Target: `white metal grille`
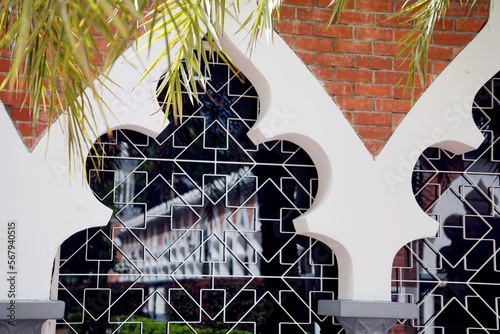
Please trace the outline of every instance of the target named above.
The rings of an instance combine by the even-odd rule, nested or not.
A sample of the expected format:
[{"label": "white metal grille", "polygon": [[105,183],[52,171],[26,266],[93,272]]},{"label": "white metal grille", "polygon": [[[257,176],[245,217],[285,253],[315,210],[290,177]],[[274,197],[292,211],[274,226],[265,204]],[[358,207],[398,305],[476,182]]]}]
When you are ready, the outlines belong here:
[{"label": "white metal grille", "polygon": [[112,139],[104,138],[93,161],[88,162],[89,181],[97,197],[116,212],[107,227],[87,230],[72,237],[62,246],[60,268],[59,297],[66,302],[66,318],[58,327],[62,330],[80,333],[149,333],[153,330],[172,333],[319,333],[320,328],[336,333],[342,328],[331,321],[316,315],[317,299],[332,298],[336,285],[336,271],[331,251],[314,240],[296,234],[291,220],[310,208],[317,186],[316,168],[305,152],[291,143],[279,141],[254,146],[245,135],[256,120],[259,106],[258,97],[254,89],[246,79],[231,72],[226,64],[214,61],[205,75],[209,78],[208,93],[200,95],[200,103],[192,105],[186,98],[182,118],[172,122],[156,140],[130,131],[118,131]]},{"label": "white metal grille", "polygon": [[498,253],[500,245],[499,193],[500,175],[498,149],[500,114],[499,102],[500,94],[500,75],[498,74],[488,81],[476,95],[473,107],[473,114],[476,124],[485,136],[485,140],[479,149],[463,155],[453,155],[443,150],[429,149],[423,154],[416,166],[413,180],[416,197],[422,208],[440,223],[439,234],[434,238],[412,243],[404,249],[408,259],[407,267],[398,269],[401,291],[409,291],[420,307],[420,319],[413,324],[419,332],[432,333],[499,333],[500,274],[498,268],[499,260]]},{"label": "white metal grille", "polygon": [[[177,123],[173,121],[159,138],[154,139],[129,131],[118,131],[112,139],[105,138],[93,163],[88,163],[89,180],[97,197],[114,210],[115,214],[107,227],[91,229],[74,235],[61,248],[59,298],[66,302],[66,316],[57,329],[70,333],[241,333],[335,333],[343,330],[333,319],[317,317],[316,300],[333,298],[337,287],[336,267],[330,250],[315,240],[296,235],[291,221],[309,208],[314,198],[317,181],[316,170],[305,152],[293,144],[279,141],[254,146],[245,135],[258,116],[258,96],[249,82],[233,74],[225,64],[214,61],[206,75],[210,77],[208,93],[200,97],[200,104],[192,105],[186,99],[183,117]],[[421,207],[440,223],[439,234],[434,238],[413,242],[402,249],[394,261],[393,280],[393,301],[418,303],[420,315],[416,321],[402,321],[391,331],[409,333],[495,333],[499,331],[500,278],[498,256],[500,235],[498,197],[499,182],[498,153],[500,79],[492,78],[476,96],[473,113],[476,122],[487,138],[479,150],[460,156],[436,149],[426,150],[416,165],[413,180],[415,196]]]}]

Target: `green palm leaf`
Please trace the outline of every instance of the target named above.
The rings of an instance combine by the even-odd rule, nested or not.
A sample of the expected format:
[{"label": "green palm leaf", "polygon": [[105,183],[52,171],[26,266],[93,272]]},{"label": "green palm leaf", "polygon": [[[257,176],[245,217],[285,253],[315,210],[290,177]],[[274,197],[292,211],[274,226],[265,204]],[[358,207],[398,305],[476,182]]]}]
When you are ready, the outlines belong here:
[{"label": "green palm leaf", "polygon": [[[216,53],[230,64],[231,62],[218,39],[227,14],[237,18],[239,13],[239,0],[228,4],[225,0],[153,0],[150,9],[146,8],[147,0],[88,0],[84,2],[77,0],[0,0],[0,52],[12,47],[11,68],[4,81],[0,83],[0,89],[24,89],[29,93],[23,104],[31,106],[33,125],[37,123],[40,110],[47,113],[49,119],[64,118],[67,124],[70,166],[73,156],[83,159],[94,138],[99,137],[96,131],[96,114],[105,112],[106,106],[95,88],[95,83],[103,84],[109,68],[131,42],[140,38],[147,41],[145,48],[157,41],[164,40],[166,45],[164,52],[151,64],[144,74],[145,77],[162,59],[167,58],[169,71],[165,73],[158,90],[165,93],[163,102],[167,116],[171,110],[176,116],[182,112],[181,88],[187,91],[192,99],[197,99],[198,89],[204,89],[206,76],[203,70],[211,55]],[[398,42],[400,49],[398,58],[408,54],[409,68],[406,86],[413,93],[417,77],[425,85],[429,45],[436,22],[445,15],[450,0],[416,0],[403,8],[396,16],[400,17],[403,23],[413,23],[413,29]],[[241,29],[247,29],[250,36],[250,51],[257,39],[263,37],[272,38],[275,19],[279,19],[281,0],[260,0],[250,16],[242,19]],[[346,9],[350,0],[333,0],[329,24]],[[101,104],[94,110],[90,104],[91,96]],[[145,27],[147,32],[138,37]],[[470,4],[475,5],[477,0],[472,0]],[[90,113],[83,112],[87,107]]]},{"label": "green palm leaf", "polygon": [[[399,18],[402,26],[409,23],[413,28],[403,36],[396,44],[399,50],[395,57],[402,58],[409,62],[409,68],[405,76],[398,80],[397,85],[406,78],[405,90],[403,96],[406,96],[406,92],[410,90],[411,101],[414,102],[414,94],[416,82],[420,82],[423,88],[426,86],[426,79],[429,49],[432,37],[436,23],[441,19],[446,16],[446,12],[450,5],[449,0],[418,0],[414,1],[407,1],[401,10],[397,13],[388,19]],[[338,22],[340,15],[347,7],[350,0],[333,0],[330,4],[332,11],[328,24],[325,28],[334,21]],[[470,5],[468,16],[478,0],[468,0],[460,5]]]},{"label": "green palm leaf", "polygon": [[[412,23],[413,25],[412,29],[401,38],[397,44],[400,49],[395,57],[404,57],[405,61],[409,61],[409,69],[406,75],[405,96],[407,90],[410,90],[411,97],[411,101],[414,102],[414,90],[418,79],[423,88],[427,83],[426,75],[427,71],[428,57],[430,45],[435,26],[439,20],[445,17],[446,12],[450,5],[449,0],[417,0],[411,4],[402,8],[399,12],[391,18],[397,17],[401,18],[401,24]],[[471,4],[468,15],[478,0],[467,1],[464,5]]]},{"label": "green palm leaf", "polygon": [[[4,51],[12,47],[11,68],[5,80],[0,83],[0,90],[7,88],[11,90],[24,88],[28,93],[24,103],[32,109],[33,126],[37,123],[40,111],[47,113],[49,119],[64,118],[67,128],[70,151],[69,159],[75,156],[82,160],[96,135],[96,114],[104,112],[106,107],[95,88],[96,83],[103,84],[109,68],[133,39],[138,40],[140,28],[151,28],[139,38],[148,39],[148,45],[163,38],[167,43],[163,54],[150,65],[145,75],[164,57],[168,58],[170,70],[166,73],[159,91],[167,87],[165,98],[166,111],[172,110],[177,116],[182,110],[181,87],[187,90],[192,98],[196,98],[198,87],[204,87],[205,76],[202,72],[203,65],[208,62],[206,51],[210,54],[217,53],[230,64],[217,36],[224,25],[225,14],[236,15],[239,2],[227,6],[225,0],[155,0],[147,16],[143,17],[147,0],[88,0],[84,2],[77,0],[2,0],[0,11],[0,50]],[[257,39],[258,31],[272,31],[275,8],[279,7],[279,2],[265,0],[260,2],[259,10],[253,14],[257,19],[252,31],[252,37]],[[97,109],[92,109],[90,102],[91,96],[101,104]],[[86,115],[85,108],[91,112]],[[107,44],[106,50],[101,49]]]},{"label": "green palm leaf", "polygon": [[[33,125],[38,121],[40,110],[48,114],[48,118],[62,117],[66,120],[70,152],[69,156],[70,164],[73,156],[83,158],[96,133],[95,115],[104,109],[93,110],[89,116],[83,112],[86,107],[90,107],[88,94],[91,94],[100,102],[100,95],[95,91],[94,81],[102,83],[105,76],[105,69],[119,57],[138,26],[129,22],[140,20],[145,1],[140,2],[137,8],[129,0],[88,0],[84,2],[73,0],[60,1],[54,0],[3,0],[0,14],[1,32],[0,47],[2,51],[12,47],[11,66],[6,78],[0,85],[0,89],[9,88],[10,90],[24,88],[28,93],[23,103],[31,108]],[[109,49],[106,55],[99,47],[99,38],[109,44]],[[107,63],[103,66],[97,65],[106,58]],[[90,86],[90,93],[84,90]]]}]

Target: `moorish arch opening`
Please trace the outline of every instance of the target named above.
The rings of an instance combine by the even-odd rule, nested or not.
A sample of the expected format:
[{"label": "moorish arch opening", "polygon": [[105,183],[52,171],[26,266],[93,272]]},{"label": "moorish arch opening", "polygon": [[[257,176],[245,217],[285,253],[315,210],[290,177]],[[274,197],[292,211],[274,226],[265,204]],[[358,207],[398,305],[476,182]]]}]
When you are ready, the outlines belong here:
[{"label": "moorish arch opening", "polygon": [[[256,146],[245,136],[259,115],[259,99],[256,91],[247,79],[231,72],[224,62],[212,59],[208,73],[208,89],[193,106],[185,97],[183,115],[175,122],[170,118],[170,124],[157,139],[132,131],[118,129],[111,138],[102,137],[98,152],[92,152],[96,164],[89,160],[87,164],[89,181],[95,196],[114,211],[113,217],[107,227],[91,229],[75,234],[61,246],[59,298],[66,302],[66,318],[58,323],[58,331],[70,333],[156,333],[182,333],[188,331],[199,333],[311,333],[338,332],[343,329],[334,319],[317,316],[317,300],[334,298],[337,290],[337,269],[331,251],[316,240],[296,234],[291,221],[307,210],[313,202],[317,187],[317,172],[307,153],[292,143],[284,141],[269,142]],[[499,178],[497,144],[499,128],[500,75],[496,74],[476,95],[472,115],[486,139],[478,150],[461,155],[431,148],[425,151],[416,165],[413,178],[414,193],[423,210],[441,223],[437,237],[409,243],[396,258],[393,269],[393,301],[414,302],[419,308],[419,318],[414,321],[402,321],[394,329],[408,333],[449,333],[473,331],[488,332],[498,330],[498,241],[500,233],[497,193]]]},{"label": "moorish arch opening", "polygon": [[[333,318],[317,317],[317,300],[334,298],[337,287],[337,273],[334,259],[329,249],[315,240],[297,235],[291,221],[307,210],[313,201],[317,187],[317,173],[311,160],[305,152],[294,144],[282,140],[254,146],[245,135],[259,115],[259,97],[249,81],[233,74],[225,64],[215,59],[211,62],[207,94],[201,95],[199,104],[191,105],[186,97],[184,113],[177,123],[172,121],[164,132],[156,139],[132,131],[120,130],[111,138],[102,138],[97,165],[88,164],[88,174],[94,194],[115,212],[107,227],[91,229],[74,235],[61,248],[59,298],[66,302],[66,317],[58,326],[61,331],[83,333],[138,333],[156,330],[160,332],[233,333],[317,333],[343,330]],[[427,149],[415,167],[413,182],[415,195],[422,208],[441,223],[437,237],[409,243],[397,256],[393,268],[393,301],[414,302],[419,308],[419,318],[414,321],[403,321],[394,329],[407,333],[468,332],[472,331],[487,332],[498,330],[498,205],[496,194],[498,187],[497,149],[499,84],[500,77],[496,74],[476,95],[473,110],[474,118],[486,139],[478,150],[462,155],[453,155],[443,150]]]},{"label": "moorish arch opening", "polygon": [[416,198],[423,210],[440,223],[439,233],[436,237],[414,242],[406,247],[407,268],[399,268],[400,281],[397,286],[412,295],[420,310],[420,317],[412,324],[418,332],[435,333],[497,332],[500,328],[498,323],[500,290],[498,286],[499,279],[500,215],[499,203],[500,169],[499,141],[500,129],[500,71],[484,84],[475,96],[472,110],[474,121],[484,136],[484,141],[478,149],[462,155],[455,155],[442,149],[430,148],[423,152],[415,167],[413,178],[413,187]]},{"label": "moorish arch opening", "polygon": [[334,259],[330,250],[316,240],[296,234],[291,220],[306,212],[313,202],[317,187],[317,173],[313,163],[305,151],[291,142],[278,141],[255,145],[245,136],[259,115],[259,100],[256,90],[242,74],[236,74],[215,55],[207,69],[208,89],[193,105],[185,94],[183,113],[176,122],[172,119],[163,133],[155,139],[133,131],[117,130],[111,138],[103,137],[87,164],[88,179],[95,196],[113,211],[113,217],[107,227],[90,229],[74,235],[62,245],[59,281],[59,298],[66,302],[66,317],[57,327],[62,331],[82,333],[114,332],[119,333],[138,333],[152,331],[175,333],[193,332],[198,333],[316,333],[342,330],[341,326],[326,318],[317,316],[317,300],[334,298],[337,285],[337,273]]}]

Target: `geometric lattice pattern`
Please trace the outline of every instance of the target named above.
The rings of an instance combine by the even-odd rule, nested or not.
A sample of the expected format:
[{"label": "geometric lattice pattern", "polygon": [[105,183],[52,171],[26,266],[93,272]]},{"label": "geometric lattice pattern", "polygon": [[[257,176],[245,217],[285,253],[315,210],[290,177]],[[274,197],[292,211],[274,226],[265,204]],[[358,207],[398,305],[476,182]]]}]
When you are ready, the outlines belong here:
[{"label": "geometric lattice pattern", "polygon": [[245,135],[258,117],[259,101],[255,88],[240,74],[234,74],[227,65],[215,59],[206,70],[208,89],[195,104],[185,98],[182,118],[172,119],[163,133],[155,139],[130,131],[117,131],[112,138],[104,137],[87,165],[88,177],[92,190],[103,203],[114,210],[113,217],[106,228],[95,228],[74,235],[61,247],[59,298],[66,302],[66,317],[58,326],[58,330],[79,333],[299,333],[339,332],[343,329],[331,319],[317,316],[317,300],[332,298],[337,286],[336,266],[331,251],[319,242],[295,233],[292,220],[306,211],[313,202],[317,187],[317,172],[308,155],[296,145],[283,141],[269,142],[255,147]]},{"label": "geometric lattice pattern", "polygon": [[[69,333],[335,333],[343,331],[333,318],[317,316],[317,300],[334,298],[337,288],[337,270],[332,252],[318,241],[295,234],[292,220],[311,207],[317,187],[317,172],[307,154],[294,144],[278,141],[254,146],[245,135],[257,118],[259,105],[257,93],[242,75],[232,73],[227,65],[215,59],[206,70],[208,89],[194,105],[186,98],[182,117],[171,122],[156,140],[131,131],[117,131],[112,138],[103,138],[87,167],[89,181],[96,196],[115,212],[107,227],[86,230],[71,237],[61,247],[59,298],[66,302],[66,318],[58,324],[58,331]],[[408,244],[396,256],[393,269],[393,300],[417,303],[420,317],[413,321],[402,321],[390,331],[408,333],[499,333],[500,300],[500,177],[500,150],[497,144],[500,133],[500,75],[496,75],[476,94],[473,110],[474,119],[486,138],[478,150],[462,155],[454,155],[439,149],[427,149],[416,164],[413,179],[414,193],[423,210],[440,223],[437,236]]]},{"label": "geometric lattice pattern", "polygon": [[500,77],[498,74],[488,81],[476,95],[473,108],[473,116],[478,127],[484,135],[485,140],[478,150],[462,155],[453,155],[443,150],[429,149],[423,154],[415,168],[413,180],[416,197],[423,209],[441,224],[437,237],[409,244],[401,255],[406,258],[406,265],[395,269],[398,290],[411,296],[420,308],[420,318],[413,325],[419,332],[430,333],[500,333],[499,321],[500,299],[500,257],[498,253],[500,245],[500,171],[499,167],[500,103]]}]

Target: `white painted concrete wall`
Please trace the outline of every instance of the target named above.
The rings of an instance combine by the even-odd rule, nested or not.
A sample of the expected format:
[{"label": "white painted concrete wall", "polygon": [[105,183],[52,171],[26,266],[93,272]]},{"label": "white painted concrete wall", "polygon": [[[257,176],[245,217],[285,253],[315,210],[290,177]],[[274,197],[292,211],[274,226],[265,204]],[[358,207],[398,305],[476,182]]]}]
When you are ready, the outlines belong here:
[{"label": "white painted concrete wall", "polygon": [[[373,159],[340,110],[305,66],[279,36],[275,35],[274,43],[262,41],[255,46],[250,61],[245,55],[248,43],[246,32],[235,34],[240,25],[229,18],[222,41],[235,62],[255,86],[261,99],[262,116],[249,134],[255,143],[276,139],[286,139],[303,147],[313,159],[319,171],[319,189],[314,206],[294,223],[298,232],[322,240],[334,250],[340,266],[340,299],[365,300],[390,300],[390,281],[393,256],[408,241],[436,234],[437,224],[419,209],[411,189],[411,170],[417,158],[426,147],[434,145],[459,153],[478,146],[483,139],[471,120],[470,109],[471,101],[478,87],[500,69],[500,46],[496,41],[496,32],[500,30],[498,0],[493,0],[489,23],[442,73],[415,105],[377,158]],[[65,135],[57,125],[52,128],[50,145],[47,150],[42,143],[32,154],[26,152],[2,105],[0,112],[3,142],[1,154],[9,160],[0,167],[2,179],[0,213],[3,227],[9,220],[17,223],[17,299],[48,299],[52,264],[56,250],[60,243],[72,234],[82,229],[107,224],[110,211],[97,202],[81,177],[84,166],[74,165],[71,185],[67,173],[67,154]],[[149,78],[137,88],[132,89],[141,73],[126,63],[119,63],[111,76],[122,88],[114,87],[122,103],[110,94],[106,96],[116,116],[108,118],[113,128],[130,128],[153,136],[161,130],[162,122],[150,114],[159,107],[151,99],[158,76]],[[7,299],[8,283],[0,279],[0,299]],[[0,244],[0,249],[6,250],[5,227]],[[250,4],[242,8],[244,18],[252,8]],[[149,55],[154,58],[161,48],[158,44]],[[143,58],[143,63],[136,62],[140,69],[152,59]],[[6,273],[6,260],[1,259],[0,267]],[[165,64],[158,64],[160,73]]]}]

